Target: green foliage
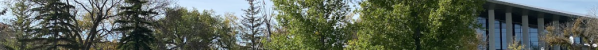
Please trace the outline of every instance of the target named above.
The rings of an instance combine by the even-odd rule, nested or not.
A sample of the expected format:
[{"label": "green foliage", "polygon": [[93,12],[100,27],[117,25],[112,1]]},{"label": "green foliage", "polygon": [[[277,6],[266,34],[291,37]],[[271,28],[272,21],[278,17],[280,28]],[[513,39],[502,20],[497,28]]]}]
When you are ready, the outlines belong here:
[{"label": "green foliage", "polygon": [[240,46],[238,46],[235,42],[236,42],[235,34],[236,35],[231,27],[229,19],[225,20],[218,18],[222,16],[218,16],[213,14],[214,12],[210,10],[205,10],[201,12],[197,10],[187,11],[186,9],[182,8],[173,8],[171,9],[167,9],[167,13],[165,18],[159,20],[160,24],[159,29],[160,29],[162,34],[156,36],[162,37],[166,40],[159,40],[161,41],[174,43],[176,45],[174,49],[191,50],[195,50],[216,49],[235,49]]},{"label": "green foliage", "polygon": [[[478,13],[482,11],[482,6],[485,1],[481,0],[389,0],[368,0],[361,2],[360,18],[362,21],[356,24],[360,26],[357,35],[358,38],[351,41],[349,43],[363,44],[370,47],[364,47],[367,48],[374,47],[372,48],[383,47],[386,49],[408,49],[412,50],[416,49],[431,50],[454,49],[465,48],[469,47],[459,47],[462,46],[466,46],[466,42],[467,43],[473,42],[468,40],[462,40],[460,39],[475,37],[475,32],[474,28],[476,27],[475,21],[474,21]],[[363,45],[351,45],[350,47],[354,46],[359,47]]]},{"label": "green foliage", "polygon": [[268,49],[279,50],[295,50],[299,49],[310,50],[320,49],[323,50],[338,50],[343,48],[344,43],[347,39],[347,34],[344,29],[344,25],[342,24],[347,24],[344,19],[344,18],[349,10],[347,3],[347,1],[341,0],[272,0],[274,4],[275,8],[274,9],[280,13],[277,17],[279,23],[287,32],[275,34],[270,35],[271,41],[264,44]]},{"label": "green foliage", "polygon": [[128,34],[126,35],[122,35],[123,37],[119,40],[121,41],[119,46],[118,47],[119,49],[126,50],[151,50],[149,45],[153,43],[155,40],[155,38],[153,34],[152,35],[153,30],[150,30],[149,26],[152,26],[152,23],[146,18],[152,18],[148,16],[156,13],[151,10],[143,10],[142,8],[144,3],[148,2],[147,1],[135,0],[126,0],[125,2],[130,4],[130,6],[126,7],[120,7],[125,11],[120,12],[119,15],[121,15],[121,19],[120,19],[114,22],[117,23],[121,26],[120,27],[115,29],[115,31],[120,31],[125,32]]},{"label": "green foliage", "polygon": [[241,46],[236,43],[237,41],[236,34],[237,36],[237,31],[233,31],[237,28],[234,28],[233,26],[235,19],[231,19],[231,18],[235,18],[237,17],[232,14],[225,14],[225,18],[221,23],[217,24],[216,25],[217,28],[216,28],[215,32],[218,34],[215,36],[220,38],[216,40],[218,41],[214,43],[218,45],[218,46],[215,47],[218,49],[222,49],[237,50],[241,50]]},{"label": "green foliage", "polygon": [[16,37],[14,38],[5,38],[6,41],[3,41],[2,44],[6,46],[5,47],[11,48],[17,50],[24,50],[29,48],[27,46],[31,44],[25,44],[30,42],[23,41],[19,41],[20,38],[20,40],[27,39],[31,38],[32,34],[29,33],[33,32],[31,28],[32,28],[31,23],[32,25],[32,21],[35,21],[30,17],[34,17],[33,16],[29,14],[33,14],[34,12],[30,9],[34,8],[30,6],[35,5],[31,3],[26,0],[11,0],[15,2],[11,3],[5,3],[7,7],[8,7],[12,14],[16,19],[10,19],[10,21],[4,26],[8,26],[8,28],[6,28],[0,33],[6,35],[3,37]]},{"label": "green foliage", "polygon": [[385,50],[384,46],[380,45],[372,45],[371,40],[366,40],[369,39],[373,39],[373,37],[374,39],[373,34],[363,34],[368,32],[371,31],[373,30],[362,30],[358,32],[360,33],[352,36],[358,36],[353,38],[357,38],[359,39],[355,39],[349,40],[347,45],[349,45],[345,48],[343,49],[358,50]]},{"label": "green foliage", "polygon": [[[252,0],[248,0],[250,5],[242,19],[238,19],[232,14],[221,16],[214,14],[214,11],[208,10],[201,11],[179,8],[165,9],[165,18],[160,18],[155,22],[154,16],[163,16],[153,11],[150,6],[164,6],[145,0],[124,0],[124,4],[116,4],[121,2],[113,0],[115,5],[121,6],[116,17],[112,17],[110,8],[103,8],[99,9],[93,8],[88,9],[84,8],[89,13],[83,14],[82,20],[77,20],[73,14],[79,14],[73,8],[79,6],[73,6],[60,0],[24,0],[20,0],[9,8],[17,18],[11,21],[9,33],[14,31],[15,39],[0,40],[3,48],[21,50],[57,49],[76,50],[88,48],[98,48],[129,50],[163,50],[167,48],[165,44],[175,44],[174,48],[167,49],[192,50],[208,50],[212,49],[233,50],[240,50],[250,48],[278,50],[339,50],[343,49],[352,50],[415,50],[419,49],[424,50],[454,50],[471,49],[476,48],[479,40],[470,38],[478,38],[475,33],[474,29],[478,27],[474,20],[482,10],[483,0],[366,0],[360,3],[359,16],[358,20],[354,21],[348,20],[351,16],[349,1],[345,0],[271,0],[274,4],[274,8],[278,13],[276,17],[278,24],[271,35],[266,36],[262,29],[262,23],[265,18],[260,18],[263,14],[259,14],[263,8],[257,8],[261,6],[254,6],[257,2]],[[103,34],[116,33],[122,34],[119,42],[95,42],[100,40],[90,40],[97,38],[83,39],[80,34],[81,32],[96,33],[88,36],[106,36]],[[115,25],[107,27],[117,27],[111,30],[102,30],[107,28],[95,28],[105,22],[110,23]],[[237,41],[239,37],[252,40],[248,48],[236,43],[242,43],[247,41]],[[39,12],[39,15],[35,14],[35,18],[31,20],[29,11],[34,12]],[[32,26],[32,23],[38,22],[41,24]],[[76,1],[83,7],[88,6]],[[90,2],[91,3],[101,3],[100,1]],[[95,5],[90,7],[104,7]],[[111,19],[118,19],[115,21],[108,21]],[[94,47],[87,47],[87,45],[94,45]],[[33,2],[39,6],[32,5]],[[107,21],[101,18],[110,19]],[[4,30],[0,33],[6,33]]]},{"label": "green foliage", "polygon": [[[184,21],[183,22],[180,26],[183,31],[180,32],[183,33],[178,35],[183,36],[180,41],[180,45],[184,45],[180,47],[182,47],[185,49],[197,50],[200,49],[210,49],[209,43],[210,45],[211,43],[211,42],[207,40],[214,40],[216,37],[213,35],[217,35],[213,32],[216,27],[212,27],[215,26],[211,24],[217,24],[216,20],[212,18],[211,12],[207,11],[203,11],[203,13],[201,13],[197,10],[193,10],[195,11],[187,12],[188,14],[182,17]],[[183,40],[187,40],[188,41],[183,41]]]},{"label": "green foliage", "polygon": [[30,39],[21,39],[18,41],[34,42],[42,44],[44,45],[39,46],[35,46],[31,49],[57,49],[61,48],[74,49],[78,49],[81,41],[78,41],[75,39],[80,38],[78,31],[79,28],[75,25],[76,21],[75,16],[70,13],[69,10],[72,10],[73,6],[67,3],[64,3],[59,0],[46,0],[42,1],[36,0],[31,1],[36,3],[41,6],[39,7],[33,8],[32,10],[39,13],[40,14],[35,17],[36,20],[40,20],[40,24],[41,28],[35,29],[36,32],[32,33],[35,35],[33,35],[34,37]]}]

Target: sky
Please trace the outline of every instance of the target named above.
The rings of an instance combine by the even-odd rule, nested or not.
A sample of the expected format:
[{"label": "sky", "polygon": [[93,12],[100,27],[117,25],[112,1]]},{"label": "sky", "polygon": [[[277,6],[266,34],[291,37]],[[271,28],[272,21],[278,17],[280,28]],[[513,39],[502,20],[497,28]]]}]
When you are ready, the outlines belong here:
[{"label": "sky", "polygon": [[[503,1],[518,4],[534,7],[536,7],[550,10],[554,10],[562,12],[584,15],[588,13],[589,10],[593,9],[597,9],[598,5],[598,0],[500,0],[498,1]],[[233,13],[237,16],[241,16],[243,13],[242,9],[247,9],[249,5],[248,4],[245,0],[178,0],[174,6],[179,6],[188,8],[190,10],[194,8],[197,10],[214,10],[216,14],[220,14],[221,15],[227,13]],[[10,17],[10,13],[6,14],[8,15],[0,15],[0,23],[6,23],[6,19],[14,19],[14,17]],[[270,0],[265,0],[267,5],[268,9],[272,9],[272,4]],[[5,8],[5,5],[0,5],[0,8]],[[0,0],[1,1],[6,1],[4,0]]]},{"label": "sky", "polygon": [[[598,8],[598,0],[500,0],[498,1],[503,1],[518,4],[534,7],[542,8],[550,10],[554,10],[568,13],[579,14],[583,15],[587,14],[589,10]],[[217,13],[215,14],[233,13],[237,16],[241,16],[243,13],[242,9],[247,9],[249,5],[248,4],[245,0],[178,0],[174,6],[178,6],[185,7],[191,10],[192,9],[194,8],[198,10],[213,10]],[[10,13],[9,14],[0,16],[0,22],[4,23],[6,18],[7,19],[11,19],[15,17],[8,17],[11,16]],[[268,9],[272,9],[272,4],[270,0],[265,0],[267,5]],[[5,5],[1,5],[0,7],[5,8]],[[6,1],[4,0],[0,0],[1,1]]]},{"label": "sky", "polygon": [[[239,16],[243,15],[244,11],[242,10],[245,9],[249,8],[249,5],[247,1],[245,0],[178,0],[177,4],[179,4],[175,6],[180,6],[185,7],[191,10],[191,9],[196,8],[196,9],[201,11],[202,10],[214,10],[216,14],[220,14],[221,15],[225,13],[233,13],[236,15],[234,16]],[[269,8],[267,9],[272,9],[273,3],[269,0],[264,0],[268,6],[265,6]]]},{"label": "sky", "polygon": [[[568,13],[583,15],[587,14],[589,10],[594,9],[598,9],[598,0],[500,0],[498,1],[502,1],[518,4],[534,7],[563,12]],[[242,8],[243,9],[247,9],[248,7],[248,3],[244,0],[179,0],[178,4],[181,6],[189,8],[196,8],[199,10],[207,10],[211,9],[213,10],[218,14],[223,14],[229,12],[235,13],[238,16],[243,14]],[[266,4],[271,6],[269,6],[270,9],[272,5],[271,1],[267,0]]]},{"label": "sky", "polygon": [[594,9],[598,9],[598,0],[499,0],[502,1],[518,4],[528,6],[550,10],[562,12],[575,14],[582,15],[587,15],[590,10]]},{"label": "sky", "polygon": [[[234,13],[236,17],[237,16],[241,16],[244,12],[243,13],[242,9],[247,9],[249,5],[248,4],[246,0],[177,0],[179,1],[174,4],[171,5],[175,6],[179,6],[184,7],[190,10],[191,10],[194,8],[197,10],[203,11],[204,10],[214,10],[216,14],[221,15],[222,15],[226,13]],[[0,23],[5,23],[8,21],[5,19],[13,19],[16,17],[12,17],[11,13],[7,13],[6,15],[0,15]],[[272,4],[270,0],[265,0],[267,5],[269,5],[265,7],[270,7],[267,9],[271,9]],[[5,5],[0,5],[0,10],[6,8]],[[7,1],[5,0],[0,0],[1,1]]]}]

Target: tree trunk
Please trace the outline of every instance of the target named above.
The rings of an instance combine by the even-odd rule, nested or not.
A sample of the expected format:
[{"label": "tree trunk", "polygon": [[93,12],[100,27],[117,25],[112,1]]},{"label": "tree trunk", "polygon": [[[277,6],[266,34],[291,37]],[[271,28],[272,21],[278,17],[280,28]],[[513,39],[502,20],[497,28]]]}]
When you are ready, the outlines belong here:
[{"label": "tree trunk", "polygon": [[[101,20],[100,19],[102,18],[96,18],[97,21],[94,21],[94,23],[91,29],[90,30],[90,34],[88,34],[88,36],[84,45],[85,45],[84,49],[82,50],[89,50],[91,45],[92,45],[92,42],[90,41],[93,41],[95,37],[95,33],[96,35],[98,31],[96,30],[98,25],[99,25],[99,24]],[[126,35],[122,35],[123,37]]]},{"label": "tree trunk", "polygon": [[416,27],[417,28],[413,31],[416,32],[414,34],[415,36],[414,37],[416,48],[415,50],[421,50],[420,38],[419,40],[421,32],[421,31],[419,27],[420,26]]},{"label": "tree trunk", "polygon": [[320,50],[325,50],[325,48],[327,48],[325,43],[326,43],[324,39],[325,39],[323,34],[320,34],[320,40],[322,44],[323,48],[322,46]]},{"label": "tree trunk", "polygon": [[[21,43],[20,48],[20,50],[26,50],[28,49],[25,49],[26,43],[27,42],[18,41]],[[28,38],[27,37],[23,35],[19,35],[22,37],[20,38],[17,39],[19,40],[24,39]],[[23,33],[24,31],[23,30],[24,30],[25,29],[21,28],[22,30],[21,31],[23,31],[23,32],[21,32],[21,33],[25,34],[26,33]]]},{"label": "tree trunk", "polygon": [[54,42],[52,50],[54,50],[58,49],[57,45],[58,41],[58,32],[55,32],[54,35]]},{"label": "tree trunk", "polygon": [[414,16],[414,20],[415,18],[416,20],[412,21],[411,20],[411,24],[416,24],[411,26],[414,26],[415,29],[413,30],[414,34],[413,39],[415,40],[415,44],[416,46],[415,50],[421,50],[421,45],[420,41],[422,40],[420,40],[421,36],[420,38],[422,30],[421,29],[425,26],[421,26],[419,25],[424,25],[426,24],[418,23],[416,22],[424,22],[420,20],[418,20],[416,19],[418,19],[421,18],[417,16],[417,12],[413,12],[415,13],[413,13],[411,14],[416,16]]}]

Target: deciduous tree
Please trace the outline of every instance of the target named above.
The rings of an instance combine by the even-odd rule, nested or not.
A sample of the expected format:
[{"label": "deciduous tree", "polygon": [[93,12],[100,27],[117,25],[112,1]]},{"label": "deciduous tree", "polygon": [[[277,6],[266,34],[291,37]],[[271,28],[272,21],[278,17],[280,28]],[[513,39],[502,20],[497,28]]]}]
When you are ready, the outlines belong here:
[{"label": "deciduous tree", "polygon": [[314,50],[318,49],[323,50],[338,49],[342,49],[347,39],[347,33],[343,29],[345,28],[346,20],[343,19],[350,10],[346,0],[272,0],[274,4],[275,9],[279,14],[276,16],[280,25],[288,32],[273,34],[270,41],[265,44],[268,49],[278,50],[299,49]]},{"label": "deciduous tree", "polygon": [[[95,42],[99,42],[100,38],[97,36],[104,36],[110,33],[111,29],[107,29],[108,26],[106,25],[111,25],[111,22],[106,22],[109,18],[117,16],[116,11],[119,5],[121,4],[122,0],[88,0],[85,2],[81,2],[81,0],[74,0],[74,1],[79,9],[83,9],[86,13],[84,14],[80,17],[77,17],[82,20],[80,20],[78,25],[81,26],[82,29],[80,29],[87,32],[81,32],[87,34],[85,35],[81,35],[86,37],[82,40],[85,40],[82,48],[85,50],[92,49],[89,47],[95,44]],[[77,12],[79,11],[74,11]]]},{"label": "deciduous tree", "polygon": [[400,49],[421,50],[432,50],[455,49],[463,49],[467,48],[476,47],[478,46],[474,46],[466,45],[467,43],[478,42],[474,40],[463,40],[469,38],[476,38],[475,30],[476,26],[475,20],[477,16],[482,10],[482,6],[485,1],[483,0],[366,0],[361,3],[360,16],[361,22],[356,24],[360,25],[359,29],[357,33],[357,39],[353,39],[351,43],[357,44],[354,47],[369,48]]}]

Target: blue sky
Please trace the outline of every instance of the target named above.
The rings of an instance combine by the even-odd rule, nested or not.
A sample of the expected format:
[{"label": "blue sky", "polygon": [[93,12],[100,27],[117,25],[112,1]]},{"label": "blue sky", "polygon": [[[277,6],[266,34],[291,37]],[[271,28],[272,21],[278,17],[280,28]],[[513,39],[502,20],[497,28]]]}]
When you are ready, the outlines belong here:
[{"label": "blue sky", "polygon": [[[529,6],[542,8],[550,10],[554,10],[564,12],[578,14],[585,14],[589,12],[587,11],[593,8],[598,7],[598,0],[499,0],[502,1],[519,4]],[[189,9],[195,8],[198,10],[214,10],[216,14],[220,14],[229,13],[227,12],[233,13],[237,16],[241,16],[243,13],[242,9],[244,9],[248,8],[248,3],[244,0],[178,0],[177,4],[172,4],[175,5],[185,7]],[[11,16],[10,13],[9,14],[0,16],[0,22],[3,23],[7,21],[4,19],[12,19],[15,17],[8,17]],[[266,0],[266,3],[270,9],[273,4],[268,0]],[[5,8],[4,5],[0,5],[0,7]],[[0,0],[1,1],[6,1],[4,0]]]},{"label": "blue sky", "polygon": [[[216,13],[221,15],[225,13],[233,13],[237,16],[241,16],[244,12],[241,10],[249,8],[248,2],[245,0],[180,0],[177,2],[178,6],[180,6],[185,7],[189,9],[196,8],[196,9],[201,11],[202,10],[214,10]],[[273,5],[273,3],[269,0],[264,0],[268,6],[267,5],[268,9],[271,9]],[[258,0],[260,1],[262,0]]]},{"label": "blue sky", "polygon": [[[247,9],[249,5],[248,4],[246,1],[247,0],[177,0],[179,1],[175,3],[177,4],[171,4],[174,6],[181,6],[186,8],[190,10],[191,10],[194,8],[201,11],[204,10],[214,10],[218,15],[222,15],[226,13],[234,13],[236,17],[237,16],[241,16],[244,12],[243,13],[242,9]],[[8,21],[5,19],[14,19],[13,15],[10,13],[9,13],[5,15],[0,15],[0,23],[5,23]],[[268,9],[271,9],[272,3],[269,1],[271,0],[265,0],[267,5]],[[0,9],[4,9],[5,7],[5,5],[0,5]],[[7,1],[5,0],[0,0],[1,1]]]},{"label": "blue sky", "polygon": [[540,8],[551,10],[556,11],[554,10],[567,13],[569,13],[583,15],[587,15],[588,12],[592,9],[598,9],[598,0],[499,0],[502,1],[518,4],[523,5]]},{"label": "blue sky", "polygon": [[[577,14],[583,15],[587,14],[589,10],[594,9],[598,9],[598,0],[499,0],[502,1],[529,6],[541,8],[550,10],[554,10],[562,12]],[[196,8],[199,10],[207,10],[212,9],[218,14],[222,14],[227,12],[231,12],[236,14],[237,16],[242,15],[243,11],[240,9],[244,9],[248,8],[247,2],[244,0],[179,0],[178,4],[181,6],[189,8]],[[272,4],[269,0],[267,0],[266,4],[271,8]]]},{"label": "blue sky", "polygon": [[[589,10],[594,9],[598,9],[598,0],[499,0],[502,1],[529,6],[534,7],[563,12],[575,14],[579,14],[583,15],[587,14]],[[234,13],[236,17],[237,16],[241,16],[244,12],[243,13],[242,9],[247,9],[249,5],[248,4],[245,0],[178,0],[174,6],[180,6],[185,7],[191,10],[192,9],[194,8],[198,10],[214,10],[217,14],[222,15],[225,13]],[[0,15],[0,23],[5,23],[8,21],[5,19],[15,19],[13,18],[11,13],[9,13],[4,15]],[[265,0],[267,5],[267,9],[272,9],[273,4],[272,4],[270,0]],[[2,9],[6,8],[5,5],[0,5],[1,10]],[[5,0],[0,0],[1,1],[7,1]]]}]

